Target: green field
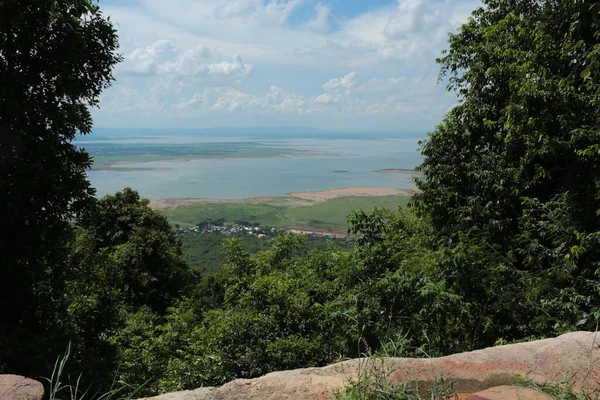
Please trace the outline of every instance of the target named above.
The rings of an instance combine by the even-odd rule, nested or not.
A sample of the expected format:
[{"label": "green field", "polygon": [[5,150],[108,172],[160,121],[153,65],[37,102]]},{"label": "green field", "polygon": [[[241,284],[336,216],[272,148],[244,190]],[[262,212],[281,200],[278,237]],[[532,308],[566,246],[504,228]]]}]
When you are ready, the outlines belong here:
[{"label": "green field", "polygon": [[228,221],[245,220],[252,222],[257,222],[264,226],[282,228],[294,228],[335,232],[345,232],[347,228],[347,217],[352,210],[371,210],[374,206],[379,206],[394,209],[399,205],[406,205],[410,198],[409,196],[395,195],[397,196],[364,197],[360,196],[335,198],[321,203],[317,203],[304,206],[291,206],[271,204],[249,204],[242,201],[238,203],[216,203],[189,205],[161,211],[173,225],[177,224],[183,227],[194,226],[202,220],[224,218]]}]

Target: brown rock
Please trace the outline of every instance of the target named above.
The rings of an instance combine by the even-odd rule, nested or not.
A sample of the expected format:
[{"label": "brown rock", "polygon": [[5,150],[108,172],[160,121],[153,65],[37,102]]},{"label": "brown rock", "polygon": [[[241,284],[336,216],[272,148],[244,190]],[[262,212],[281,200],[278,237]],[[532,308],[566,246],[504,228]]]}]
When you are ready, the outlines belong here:
[{"label": "brown rock", "polygon": [[0,375],[0,400],[42,400],[44,393],[44,389],[42,384],[35,380],[16,375]]},{"label": "brown rock", "polygon": [[546,394],[535,390],[521,387],[511,386],[500,386],[492,388],[480,392],[468,395],[463,400],[553,400],[553,398]]},{"label": "brown rock", "polygon": [[589,390],[600,388],[600,363],[594,362],[600,358],[600,338],[594,332],[574,332],[551,339],[488,348],[481,350],[432,359],[387,358],[379,360],[355,359],[321,368],[313,368],[276,372],[251,380],[235,380],[217,388],[203,388],[191,391],[180,392],[152,398],[156,400],[238,400],[247,399],[265,400],[288,399],[308,400],[333,398],[333,389],[342,387],[366,368],[379,368],[392,383],[417,382],[420,388],[425,388],[435,380],[442,379],[446,382],[452,382],[454,390],[459,393],[472,393],[502,385],[510,385],[524,379],[530,379],[539,383],[560,382],[563,376],[572,377],[570,381],[576,389]]}]

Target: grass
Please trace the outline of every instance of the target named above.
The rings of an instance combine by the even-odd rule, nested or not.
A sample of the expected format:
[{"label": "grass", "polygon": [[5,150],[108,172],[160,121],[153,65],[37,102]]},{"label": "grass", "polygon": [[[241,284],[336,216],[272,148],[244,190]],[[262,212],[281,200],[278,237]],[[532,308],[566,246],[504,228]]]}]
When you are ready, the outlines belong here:
[{"label": "grass", "polygon": [[[388,379],[390,372],[386,367],[384,359],[379,359],[370,357],[361,359],[358,378],[349,382],[343,389],[334,390],[335,400],[450,400],[459,398],[453,389],[453,383],[446,381],[440,376],[432,377],[432,381],[425,387],[420,387],[416,384],[411,382],[404,382],[397,385],[391,384]],[[576,390],[574,385],[568,379],[561,383],[541,384],[531,380],[523,382],[519,385],[546,394],[555,400],[600,400],[600,390],[587,391],[583,390]]]},{"label": "grass", "polygon": [[162,211],[172,225],[178,224],[182,227],[194,226],[202,220],[224,218],[228,221],[245,220],[252,222],[257,222],[264,226],[280,228],[293,228],[337,232],[345,232],[347,228],[347,217],[352,210],[371,210],[374,206],[379,206],[394,209],[399,205],[407,205],[409,196],[395,195],[397,196],[362,196],[337,198],[326,201],[305,206],[295,206],[271,204],[225,203],[213,203],[190,205]]},{"label": "grass", "polygon": [[284,215],[284,220],[277,227],[282,227],[299,228],[330,231],[346,231],[347,227],[347,218],[351,211],[356,210],[363,210],[368,211],[377,206],[395,210],[400,205],[406,205],[411,197],[405,196],[392,196],[364,197],[355,196],[338,198],[314,205],[301,207],[289,207]]},{"label": "grass", "polygon": [[172,225],[178,224],[182,227],[187,227],[194,226],[203,220],[224,218],[230,222],[237,220],[246,220],[252,222],[258,222],[264,226],[274,226],[282,220],[278,216],[284,211],[284,207],[258,204],[228,203],[209,203],[207,204],[199,204],[187,206],[161,211],[169,220]]},{"label": "grass", "polygon": [[71,343],[69,343],[65,353],[62,357],[59,356],[56,361],[50,378],[41,378],[48,383],[47,400],[131,400],[139,397],[138,395],[143,385],[136,389],[122,382],[115,380],[113,381],[109,390],[103,393],[91,393],[89,389],[84,390],[80,387],[81,379],[81,374],[76,379],[72,380],[70,375],[65,374],[65,369],[71,353]]},{"label": "grass", "polygon": [[[390,346],[378,357],[372,356],[370,351],[359,359],[357,377],[351,380],[341,389],[334,389],[335,400],[453,400],[458,399],[458,393],[453,388],[453,382],[444,380],[440,373],[430,377],[430,382],[420,385],[414,382],[403,382],[396,384],[391,384],[389,378],[393,372],[385,360],[391,356],[402,356],[405,352],[406,343],[402,338],[398,343],[390,342],[395,346]],[[569,375],[561,375],[560,382],[540,383],[533,380],[523,380],[521,376],[516,375],[517,386],[528,388],[543,393],[556,400],[600,400],[600,389],[597,382],[592,382],[588,373],[576,372]],[[422,348],[418,348],[416,352],[421,352],[424,356],[429,357]],[[600,360],[590,358],[590,365]],[[391,349],[393,354],[388,353]]]},{"label": "grass", "polygon": [[385,359],[377,358],[367,358],[362,360],[363,365],[359,367],[359,375],[357,379],[351,381],[341,390],[334,390],[335,400],[439,400],[437,399],[449,400],[455,398],[451,382],[450,384],[439,377],[432,377],[432,382],[425,387],[421,387],[417,384],[412,382],[404,382],[398,385],[394,385],[389,382],[388,377],[391,372],[386,368]]},{"label": "grass", "polygon": [[554,399],[559,400],[600,400],[600,391],[587,391],[576,390],[572,384],[567,379],[567,381],[561,383],[547,384],[539,384],[533,381],[527,381],[523,383],[524,387],[530,388],[547,394]]}]

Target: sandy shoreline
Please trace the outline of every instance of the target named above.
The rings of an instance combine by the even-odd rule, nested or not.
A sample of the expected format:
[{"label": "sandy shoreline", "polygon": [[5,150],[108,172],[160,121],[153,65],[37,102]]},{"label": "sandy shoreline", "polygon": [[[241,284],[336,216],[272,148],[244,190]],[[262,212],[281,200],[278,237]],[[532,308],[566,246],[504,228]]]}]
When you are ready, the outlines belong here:
[{"label": "sandy shoreline", "polygon": [[403,195],[408,195],[413,193],[413,191],[409,189],[383,188],[359,187],[351,187],[349,188],[342,188],[329,190],[319,191],[291,192],[286,194],[290,196],[319,203],[332,199],[340,197],[361,196],[380,196]]},{"label": "sandy shoreline", "polygon": [[413,189],[382,188],[360,187],[351,187],[319,191],[291,192],[284,196],[259,197],[240,199],[222,199],[200,198],[170,198],[151,200],[149,206],[158,210],[162,210],[194,205],[197,204],[223,204],[230,203],[261,204],[287,206],[297,207],[320,203],[336,198],[358,196],[391,196],[395,195],[410,196],[417,192]]}]

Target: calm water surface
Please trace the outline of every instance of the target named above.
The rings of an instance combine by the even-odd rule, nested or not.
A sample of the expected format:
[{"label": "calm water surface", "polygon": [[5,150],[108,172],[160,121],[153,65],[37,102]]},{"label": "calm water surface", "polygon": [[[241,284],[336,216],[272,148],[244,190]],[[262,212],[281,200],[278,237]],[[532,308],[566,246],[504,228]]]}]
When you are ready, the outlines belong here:
[{"label": "calm water surface", "polygon": [[[326,154],[322,156],[304,156],[273,158],[246,158],[219,160],[193,160],[185,162],[154,162],[125,165],[131,168],[172,168],[170,170],[118,172],[108,171],[88,171],[88,177],[100,196],[116,192],[128,186],[140,192],[142,196],[153,199],[174,197],[181,198],[242,198],[264,196],[280,196],[292,191],[312,191],[348,187],[414,188],[411,176],[405,174],[373,172],[378,169],[393,168],[412,169],[421,163],[417,139],[362,139],[358,140],[336,139],[294,139],[290,140],[260,140],[263,144],[296,148]],[[151,140],[152,142],[187,143],[202,141],[202,138],[164,138]],[[349,172],[333,172],[336,170],[346,170]]]}]

